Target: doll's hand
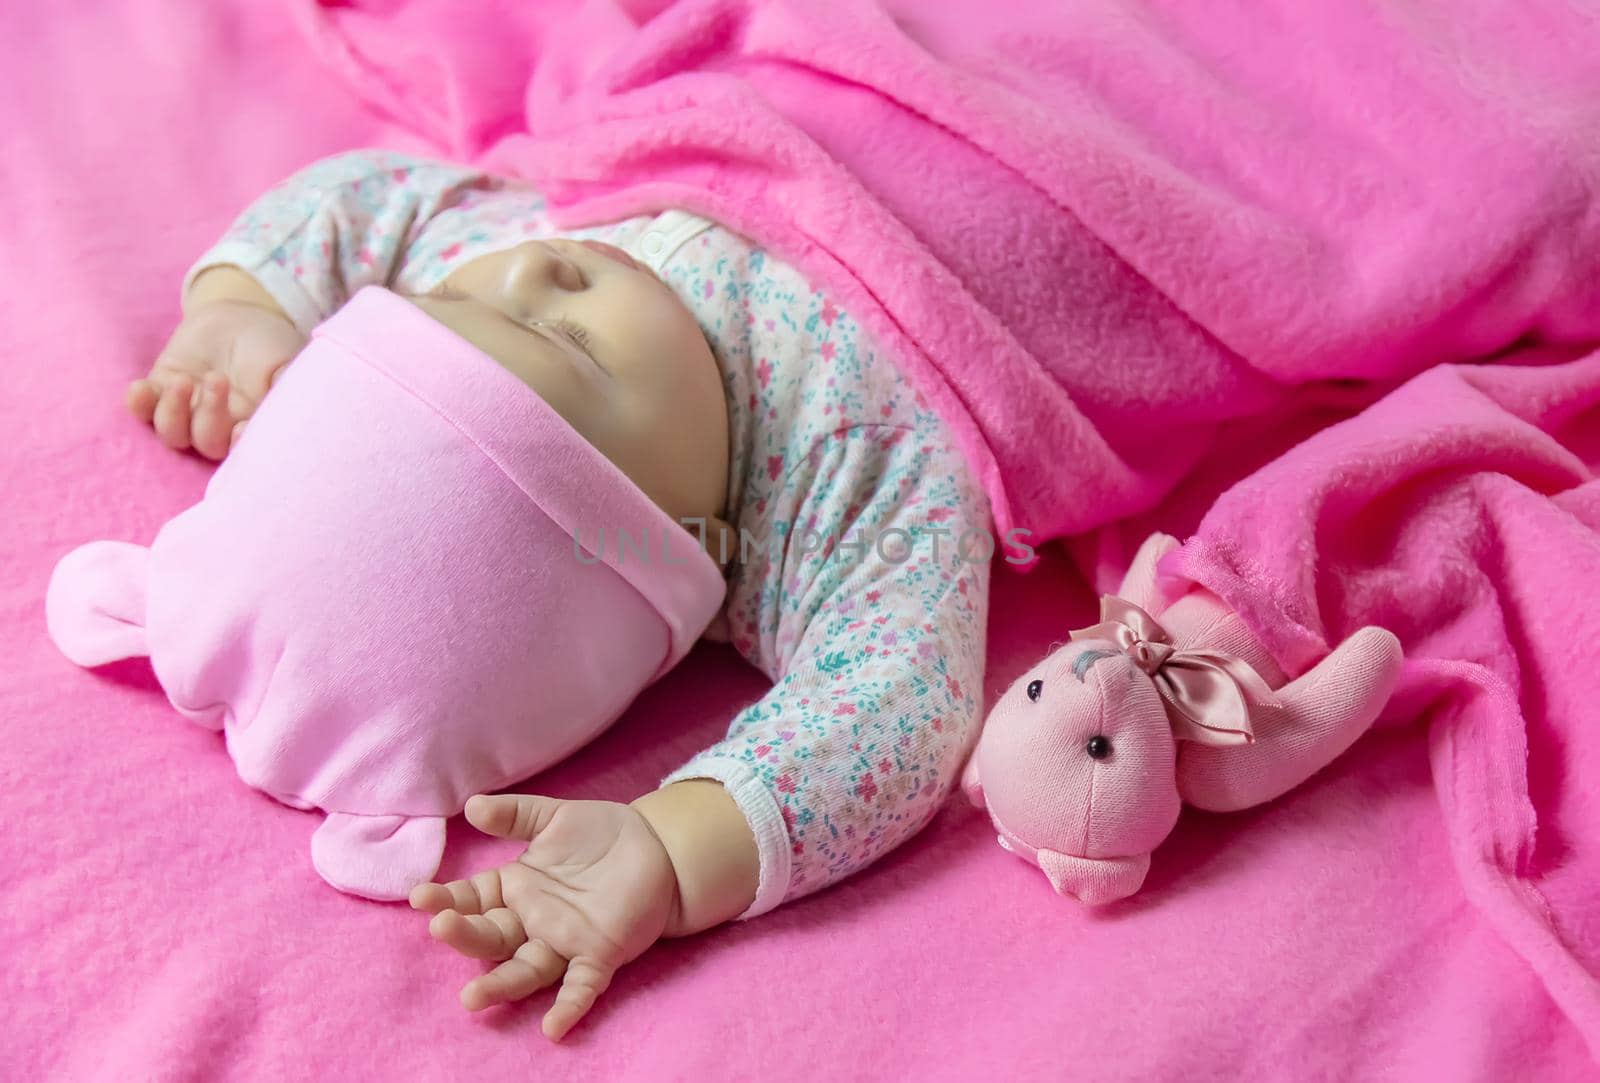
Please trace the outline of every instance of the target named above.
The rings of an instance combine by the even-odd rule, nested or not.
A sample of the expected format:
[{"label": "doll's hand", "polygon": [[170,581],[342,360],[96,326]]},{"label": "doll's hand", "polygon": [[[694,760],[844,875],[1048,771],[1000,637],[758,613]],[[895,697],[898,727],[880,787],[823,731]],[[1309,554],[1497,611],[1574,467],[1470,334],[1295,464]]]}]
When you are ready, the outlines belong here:
[{"label": "doll's hand", "polygon": [[514,861],[460,881],[421,884],[410,893],[411,906],[434,914],[429,933],[468,957],[501,961],[499,966],[465,984],[460,995],[463,1006],[472,1011],[523,998],[560,980],[563,984],[542,1022],[545,1036],[558,1041],[586,1014],[620,967],[638,957],[663,935],[677,908],[678,885],[669,853],[643,817],[632,806],[604,801],[571,801],[531,795],[478,796],[467,801],[467,820],[487,834],[529,841],[528,849]]},{"label": "doll's hand", "polygon": [[222,459],[236,442],[244,426],[287,363],[300,351],[306,340],[285,315],[260,305],[227,298],[194,303],[160,354],[147,377],[131,382],[125,395],[128,408],[139,419],[153,425],[164,444],[179,451],[190,447],[210,459]]}]

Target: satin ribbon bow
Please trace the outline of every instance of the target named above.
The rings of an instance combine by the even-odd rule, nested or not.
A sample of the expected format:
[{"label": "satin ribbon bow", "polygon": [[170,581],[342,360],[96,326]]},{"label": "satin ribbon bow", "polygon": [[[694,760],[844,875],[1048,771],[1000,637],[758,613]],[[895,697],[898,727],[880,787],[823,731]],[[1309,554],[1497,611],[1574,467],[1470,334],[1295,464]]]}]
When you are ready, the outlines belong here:
[{"label": "satin ribbon bow", "polygon": [[1177,649],[1168,632],[1143,609],[1121,598],[1107,594],[1101,598],[1101,623],[1068,633],[1073,641],[1095,640],[1109,642],[1128,656],[1152,679],[1165,704],[1177,737],[1209,744],[1233,745],[1251,743],[1254,739],[1249,710],[1251,699],[1264,706],[1273,703],[1273,692],[1251,666],[1238,657],[1221,652]]}]

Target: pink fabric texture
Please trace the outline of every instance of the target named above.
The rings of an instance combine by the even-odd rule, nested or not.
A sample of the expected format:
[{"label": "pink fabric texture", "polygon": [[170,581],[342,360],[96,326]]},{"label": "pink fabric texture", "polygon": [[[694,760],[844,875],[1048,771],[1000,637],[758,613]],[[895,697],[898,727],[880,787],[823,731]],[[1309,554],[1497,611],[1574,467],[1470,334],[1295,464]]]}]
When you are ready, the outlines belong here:
[{"label": "pink fabric texture", "polygon": [[1235,811],[1275,799],[1303,782],[1348,749],[1379,716],[1400,672],[1402,657],[1396,636],[1380,627],[1360,628],[1306,673],[1290,681],[1235,613],[1205,589],[1189,589],[1168,606],[1169,587],[1157,584],[1157,562],[1179,548],[1176,539],[1156,533],[1142,546],[1116,595],[1101,597],[1101,624],[1071,632],[1071,640],[1017,678],[991,711],[961,780],[970,800],[990,813],[1001,847],[1037,864],[1057,892],[1093,906],[1115,901],[1138,891],[1150,863],[1150,854],[1174,829],[1182,801],[1210,811]]},{"label": "pink fabric texture", "polygon": [[[0,433],[0,821],[5,824],[6,876],[0,879],[0,1060],[13,1075],[72,1080],[561,1078],[575,1080],[840,1077],[1142,1080],[1566,1080],[1592,1077],[1591,1026],[1521,953],[1540,908],[1575,962],[1558,980],[1581,995],[1600,964],[1599,733],[1584,676],[1592,670],[1596,425],[1572,351],[1518,351],[1498,367],[1446,369],[1371,426],[1348,483],[1338,454],[1293,466],[1306,497],[1238,539],[1276,490],[1246,488],[1232,503],[1214,551],[1242,555],[1205,579],[1248,611],[1277,597],[1312,620],[1286,627],[1272,647],[1307,658],[1341,636],[1362,598],[1388,597],[1409,658],[1475,658],[1391,701],[1392,719],[1283,799],[1230,815],[1185,811],[1136,897],[1098,910],[1063,904],[1035,869],[996,848],[988,817],[955,801],[925,831],[862,875],[750,923],[659,945],[620,973],[592,1018],[556,1047],[536,1033],[548,993],[508,1011],[467,1016],[455,993],[481,967],[437,946],[404,907],[359,904],[304,873],[307,817],[241,786],[216,734],[176,720],[143,662],[78,671],[47,637],[42,600],[56,561],[87,537],[148,538],[202,495],[212,464],[170,452],[121,408],[124,382],[144,372],[178,317],[176,287],[186,267],[261,190],[317,157],[363,144],[438,150],[359,108],[277,11],[261,3],[112,0],[0,7],[0,56],[5,57],[0,285]],[[1220,124],[1212,171],[1256,146],[1239,127],[1295,132],[1305,118],[1276,107],[1218,108],[1219,100],[1273,101],[1249,76],[1278,56],[1351,117],[1344,145],[1387,154],[1362,133],[1403,122],[1337,89],[1306,53],[1347,49],[1322,4],[1063,5],[1091,31],[1062,45],[1021,34],[1008,57],[970,62],[1026,91],[1053,64],[1081,103],[1068,128],[1141,146],[1140,124],[1191,133]],[[1489,162],[1529,180],[1523,208],[1566,208],[1569,228],[1500,236],[1510,301],[1493,327],[1492,229],[1428,216],[1469,207],[1474,174],[1431,167],[1405,138],[1393,152],[1409,163],[1416,226],[1372,233],[1388,263],[1338,232],[1282,235],[1284,252],[1321,256],[1327,290],[1298,319],[1343,305],[1345,330],[1378,338],[1410,325],[1471,355],[1509,345],[1504,336],[1576,333],[1529,317],[1528,284],[1582,288],[1520,252],[1592,256],[1582,186],[1554,155]],[[1222,427],[1210,451],[1162,505],[1080,539],[1093,590],[1054,546],[1026,578],[997,565],[986,690],[993,695],[1095,615],[1094,594],[1114,588],[1138,545],[1156,528],[1187,536],[1227,485],[1379,396],[1382,386],[1302,393]],[[588,747],[518,788],[561,796],[630,800],[720,734],[765,683],[723,648],[699,647]],[[523,33],[558,15],[594,35],[594,7],[455,5],[455,32],[401,34],[418,76],[463,80],[463,94],[419,101],[444,127],[462,117],[465,145],[522,127],[527,51],[554,38]],[[1484,133],[1547,103],[1550,148],[1584,152],[1557,94],[1564,58],[1586,40],[1555,7],[1499,5],[1507,48],[1551,52],[1552,65],[1472,64]],[[1132,273],[1049,284],[1002,278],[1024,300],[1109,329],[1169,312]],[[1477,4],[1354,7],[1438,59],[1494,37]],[[1105,410],[1182,391],[1156,357],[1149,365],[1083,364]],[[516,851],[451,820],[443,875],[465,876]],[[1450,469],[1439,425],[1402,442],[1434,402],[1474,421]],[[1527,457],[1463,456],[1499,428],[1542,442],[1544,467]],[[1411,500],[1457,509],[1460,538],[1405,531]],[[1432,584],[1434,607],[1401,610],[1384,567],[1398,553],[1397,575]],[[1445,142],[1432,95],[1401,97],[1416,138]],[[1358,572],[1314,590],[1297,563],[1307,547]],[[549,47],[549,82],[578,82],[597,65]],[[1058,468],[1103,492],[1086,464],[1067,454],[1032,465],[1044,487]],[[1530,923],[1507,932],[1476,900],[1496,895]],[[1240,221],[1231,214],[1173,223],[1146,242]],[[385,3],[341,10],[377,30],[404,7]],[[939,33],[929,3],[900,16],[909,33]],[[1360,70],[1403,81],[1391,46]],[[1322,206],[1351,209],[1387,175],[1376,167],[1368,184]],[[1147,456],[1178,446],[1176,405]],[[1031,231],[996,217],[1013,249],[1029,250]],[[1495,673],[1481,694],[1443,679]],[[1252,284],[1269,294],[1283,276],[1281,259]],[[1073,186],[1086,152],[1050,181]],[[1357,518],[1344,492],[1375,494]],[[1095,514],[1089,496],[1072,495],[1067,511]],[[1515,789],[1526,740],[1526,805]]]},{"label": "pink fabric texture", "polygon": [[1401,380],[1434,363],[1475,358],[1528,336],[1571,343],[1600,336],[1599,68],[1593,13],[1561,0],[1407,6],[1339,0],[1093,6],[1034,0],[996,7],[990,0],[688,0],[674,5],[600,0],[579,7],[408,0],[374,9],[297,0],[316,47],[363,97],[432,143],[536,182],[559,223],[578,224],[679,204],[751,234],[827,286],[887,346],[947,418],[987,486],[998,523],[1050,536],[1087,530],[1153,506],[1214,447],[1220,426],[1291,401],[1299,384],[1328,379]]},{"label": "pink fabric texture", "polygon": [[512,374],[406,300],[370,286],[317,329],[208,484],[203,500],[164,525],[149,548],[116,541],[89,542],[63,557],[51,578],[45,609],[50,634],[68,658],[87,666],[146,654],[175,709],[196,723],[221,731],[242,780],[287,804],[327,812],[311,843],[316,870],[335,888],[375,899],[401,899],[438,870],[448,819],[474,794],[498,789],[556,763],[609,725],[645,686],[680,661],[719,608],[725,588],[720,571],[692,537]]},{"label": "pink fabric texture", "polygon": [[1234,608],[1277,660],[1292,673],[1362,625],[1379,624],[1400,636],[1408,660],[1385,717],[1398,724],[1429,718],[1430,755],[1452,853],[1466,895],[1525,959],[1595,1047],[1600,1044],[1599,909],[1594,903],[1600,850],[1600,817],[1590,796],[1600,784],[1600,714],[1590,688],[1600,634],[1595,585],[1600,579],[1600,352],[1569,360],[1530,352],[1519,366],[1440,367],[1415,378],[1363,413],[1306,441],[1222,496],[1187,544],[1164,559],[1160,569],[1178,582],[1200,583]]},{"label": "pink fabric texture", "polygon": [[[1515,556],[1473,547],[1492,511],[1435,512],[1422,477],[1442,446],[1478,501],[1534,446],[1525,414],[1553,416],[1541,393],[1575,406],[1600,382],[1590,367],[1522,376],[1525,357],[1505,358],[1478,382],[1519,386],[1516,408],[1487,406],[1459,387],[1450,363],[1482,360],[1521,345],[1582,351],[1600,338],[1600,62],[1594,12],[1557,0],[1522,4],[1248,3],[1084,6],[1055,4],[917,3],[691,0],[668,7],[596,3],[572,20],[525,15],[497,45],[503,64],[493,85],[465,74],[487,37],[441,0],[416,0],[370,13],[302,6],[316,48],[371,102],[427,139],[535,180],[569,224],[677,202],[751,233],[835,291],[943,411],[988,488],[1001,529],[1017,523],[1045,537],[1105,528],[1081,546],[1099,579],[1114,568],[1142,511],[1170,529],[1209,498],[1341,412],[1318,400],[1334,382],[1356,383],[1356,401],[1416,379],[1358,419],[1378,451],[1321,461],[1320,489],[1308,489],[1286,457],[1229,495],[1239,550],[1195,548],[1195,576],[1263,631],[1287,672],[1300,673],[1354,627],[1329,638],[1311,616],[1352,616],[1319,534],[1384,500],[1374,517],[1454,571],[1464,544],[1481,579],[1468,602],[1392,551],[1373,552],[1366,522],[1338,537],[1375,568],[1362,623],[1391,627],[1414,663],[1395,716],[1430,720],[1440,786],[1467,894],[1527,961],[1600,1053],[1600,985],[1566,937],[1579,918],[1548,902],[1530,879],[1526,725],[1555,727],[1552,744],[1570,739],[1573,717],[1525,721],[1548,703],[1517,700],[1525,667],[1516,632],[1496,627],[1530,588],[1510,568],[1551,568],[1534,593],[1563,610],[1575,562],[1594,550],[1588,521],[1559,504],[1560,538],[1517,532]],[[1587,485],[1593,439],[1574,423],[1525,484],[1543,500]],[[1502,673],[1484,691],[1480,642],[1451,636],[1464,624],[1492,637]],[[1600,629],[1581,627],[1551,650],[1594,649]],[[1474,439],[1434,426],[1446,416]],[[1268,527],[1288,515],[1300,531]]]}]

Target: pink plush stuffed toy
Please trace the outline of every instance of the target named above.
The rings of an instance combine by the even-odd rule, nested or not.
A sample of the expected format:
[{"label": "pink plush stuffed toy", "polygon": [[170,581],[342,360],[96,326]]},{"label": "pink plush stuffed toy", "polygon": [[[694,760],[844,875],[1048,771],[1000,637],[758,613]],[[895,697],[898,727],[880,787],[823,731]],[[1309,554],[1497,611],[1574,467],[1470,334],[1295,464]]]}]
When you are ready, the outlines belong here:
[{"label": "pink plush stuffed toy", "polygon": [[1291,683],[1237,614],[1212,593],[1196,586],[1167,605],[1157,588],[1156,565],[1179,545],[1176,539],[1156,533],[1142,545],[1117,596],[1102,597],[1101,623],[1081,631],[1019,678],[994,706],[964,773],[963,787],[974,804],[988,809],[1003,848],[1039,865],[1057,892],[1094,905],[1126,897],[1141,887],[1153,851],[1175,827],[1183,801],[1205,810],[1231,811],[1269,801],[1299,784],[1344,752],[1377,718],[1398,678],[1403,658],[1398,639],[1383,628],[1366,627],[1353,634],[1311,670]]},{"label": "pink plush stuffed toy", "polygon": [[198,502],[165,524],[148,547],[123,541],[94,541],[65,554],[54,571],[46,599],[47,629],[67,658],[85,667],[146,654],[176,712],[220,733],[242,779],[287,805],[326,813],[310,841],[314,867],[335,888],[374,899],[400,899],[439,868],[449,818],[475,793],[502,788],[562,759],[608,726],[643,688],[683,657],[719,608],[726,588],[720,570],[688,533],[528,387],[486,355],[393,293],[369,286],[324,324],[268,396]]}]

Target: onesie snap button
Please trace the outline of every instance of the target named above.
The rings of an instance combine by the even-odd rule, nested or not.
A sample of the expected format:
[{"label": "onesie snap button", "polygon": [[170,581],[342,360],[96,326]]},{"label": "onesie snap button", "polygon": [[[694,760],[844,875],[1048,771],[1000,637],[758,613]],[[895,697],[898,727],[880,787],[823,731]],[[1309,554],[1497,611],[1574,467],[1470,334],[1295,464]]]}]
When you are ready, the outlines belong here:
[{"label": "onesie snap button", "polygon": [[652,231],[645,233],[641,241],[641,249],[647,256],[654,256],[660,254],[664,246],[664,239],[660,233]]}]

